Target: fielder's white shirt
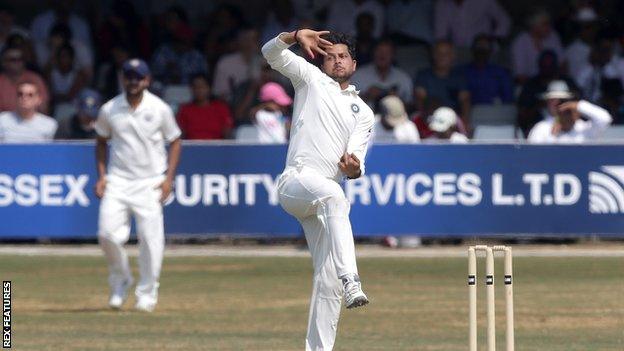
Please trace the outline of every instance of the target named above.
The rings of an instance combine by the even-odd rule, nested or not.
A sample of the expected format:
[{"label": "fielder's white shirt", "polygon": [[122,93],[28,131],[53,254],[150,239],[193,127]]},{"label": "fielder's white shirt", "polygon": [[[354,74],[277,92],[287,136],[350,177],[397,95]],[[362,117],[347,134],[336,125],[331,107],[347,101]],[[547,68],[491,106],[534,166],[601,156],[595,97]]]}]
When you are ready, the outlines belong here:
[{"label": "fielder's white shirt", "polygon": [[167,153],[165,147],[165,142],[170,142],[180,137],[181,131],[177,125],[171,108],[158,97],[145,90],[141,102],[133,112],[124,94],[120,94],[102,106],[95,127],[96,132],[101,136],[110,139],[110,153],[108,168],[108,173],[128,179],[139,179],[155,177],[163,174],[167,168]]},{"label": "fielder's white shirt", "polygon": [[0,113],[0,142],[15,143],[45,142],[53,139],[58,127],[57,121],[50,117],[37,112],[31,119],[23,119],[14,112],[9,111]]},{"label": "fielder's white shirt", "polygon": [[381,117],[375,123],[373,130],[374,135],[373,139],[375,143],[418,143],[420,139],[418,131],[414,123],[408,120],[396,126],[390,130],[386,129],[381,122]]},{"label": "fielder's white shirt", "polygon": [[286,167],[305,168],[313,170],[322,176],[338,181],[344,177],[338,165],[345,152],[354,153],[361,163],[362,175],[365,170],[364,161],[374,122],[374,113],[359,96],[353,84],[342,91],[338,83],[324,73],[317,67],[288,50],[289,45],[276,37],[265,44],[262,49],[263,54],[270,66],[290,79],[295,89],[294,107]]},{"label": "fielder's white shirt", "polygon": [[608,127],[612,121],[612,117],[607,110],[583,100],[578,103],[578,112],[589,120],[587,121],[581,120],[577,120],[572,129],[566,132],[561,132],[555,135],[551,132],[555,121],[554,117],[550,116],[535,125],[531,130],[527,139],[531,143],[581,143],[587,140],[598,138]]}]

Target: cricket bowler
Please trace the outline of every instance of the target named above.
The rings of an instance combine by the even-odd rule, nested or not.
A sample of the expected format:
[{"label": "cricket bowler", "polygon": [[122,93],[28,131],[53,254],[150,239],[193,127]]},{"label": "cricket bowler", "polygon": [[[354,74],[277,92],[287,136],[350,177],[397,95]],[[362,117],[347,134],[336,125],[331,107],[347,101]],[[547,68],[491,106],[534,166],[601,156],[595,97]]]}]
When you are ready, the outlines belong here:
[{"label": "cricket bowler", "polygon": [[[131,216],[135,219],[139,248],[139,264],[140,278],[134,291],[137,298],[135,308],[140,311],[152,312],[157,304],[160,272],[163,258],[164,244],[163,201],[171,194],[173,181],[181,150],[180,131],[176,123],[172,110],[167,104],[147,90],[150,82],[150,71],[146,63],[139,59],[131,59],[123,64],[122,69],[124,92],[102,106],[95,127],[97,133],[96,156],[98,178],[95,190],[101,201],[99,210],[98,239],[108,261],[110,292],[109,306],[114,309],[121,308],[127,297],[128,290],[134,283],[124,245],[129,240]],[[110,158],[107,170],[106,165],[109,152],[107,146],[110,139]],[[170,145],[168,156],[165,145],[168,141]]]},{"label": "cricket bowler", "polygon": [[[301,223],[312,256],[314,269],[313,285],[306,341],[306,350],[331,350],[334,346],[342,297],[348,309],[365,305],[370,302],[362,290],[357,268],[352,230],[349,218],[350,205],[340,185],[343,178],[356,179],[364,174],[364,160],[374,121],[373,112],[359,96],[354,86],[349,84],[356,67],[354,41],[344,34],[302,29],[288,33],[283,33],[266,43],[261,50],[271,67],[290,79],[295,89],[294,108],[286,166],[278,181],[279,202],[284,209]],[[320,54],[322,61],[319,68],[287,49],[296,42],[312,58]]]}]

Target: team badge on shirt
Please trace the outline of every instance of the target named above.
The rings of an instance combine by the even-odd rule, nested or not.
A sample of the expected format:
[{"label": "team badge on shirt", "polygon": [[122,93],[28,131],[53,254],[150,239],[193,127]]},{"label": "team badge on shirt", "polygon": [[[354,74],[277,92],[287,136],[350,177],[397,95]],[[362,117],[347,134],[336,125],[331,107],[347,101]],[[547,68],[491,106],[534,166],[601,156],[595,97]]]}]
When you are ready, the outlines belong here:
[{"label": "team badge on shirt", "polygon": [[351,109],[354,113],[358,113],[360,110],[359,106],[357,104],[353,103],[352,105],[351,103]]}]

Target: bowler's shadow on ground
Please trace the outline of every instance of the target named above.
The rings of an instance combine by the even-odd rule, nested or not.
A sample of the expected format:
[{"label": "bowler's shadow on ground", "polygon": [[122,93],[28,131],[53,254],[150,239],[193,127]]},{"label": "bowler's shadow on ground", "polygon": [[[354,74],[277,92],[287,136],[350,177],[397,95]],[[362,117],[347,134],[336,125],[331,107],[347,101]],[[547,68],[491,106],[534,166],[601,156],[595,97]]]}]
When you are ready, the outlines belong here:
[{"label": "bowler's shadow on ground", "polygon": [[129,312],[122,310],[112,310],[111,308],[103,307],[76,307],[74,308],[51,308],[39,310],[39,311],[47,313],[88,313],[107,312],[111,314],[116,314],[120,313]]}]

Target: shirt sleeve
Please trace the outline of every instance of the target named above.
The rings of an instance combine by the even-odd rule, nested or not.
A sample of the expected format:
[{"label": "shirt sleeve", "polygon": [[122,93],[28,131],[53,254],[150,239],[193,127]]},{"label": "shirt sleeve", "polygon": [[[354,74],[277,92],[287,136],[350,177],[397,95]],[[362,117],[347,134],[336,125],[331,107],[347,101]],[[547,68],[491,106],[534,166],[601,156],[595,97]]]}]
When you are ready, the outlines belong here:
[{"label": "shirt sleeve", "polygon": [[52,119],[49,132],[47,136],[47,139],[51,141],[52,140],[53,140],[55,136],[59,126],[57,121]]},{"label": "shirt sleeve", "polygon": [[213,88],[214,94],[220,97],[225,97],[229,94],[230,90],[229,81],[229,70],[226,63],[222,57],[217,63],[215,70],[215,75],[213,84]]},{"label": "shirt sleeve", "polygon": [[174,116],[173,112],[169,106],[165,105],[163,112],[163,117],[162,121],[161,130],[165,138],[169,142],[173,141],[181,136],[181,131],[176,122]]},{"label": "shirt sleeve", "polygon": [[537,126],[534,126],[530,131],[527,137],[527,141],[530,143],[541,143],[541,138],[540,138]]},{"label": "shirt sleeve", "polygon": [[372,111],[367,113],[366,117],[360,119],[357,124],[353,133],[349,139],[347,147],[347,153],[353,153],[360,161],[361,176],[365,174],[365,159],[368,147],[367,147],[371,138],[373,126],[375,120]]},{"label": "shirt sleeve", "polygon": [[99,111],[98,117],[95,123],[95,130],[98,135],[104,138],[110,138],[112,133],[112,132],[108,119],[108,115],[105,109],[106,108],[101,108]]},{"label": "shirt sleeve", "polygon": [[509,17],[505,11],[496,0],[492,0],[490,4],[486,7],[488,10],[492,20],[495,22],[495,26],[494,35],[498,37],[506,37],[509,32],[511,23]]},{"label": "shirt sleeve", "polygon": [[316,68],[316,67],[309,63],[302,57],[298,56],[288,49],[290,45],[285,43],[277,36],[266,43],[262,48],[262,53],[265,58],[271,67],[285,76],[290,79],[292,83],[295,87],[303,82],[308,82],[311,75],[311,71]]},{"label": "shirt sleeve", "polygon": [[584,100],[580,100],[578,104],[578,109],[579,113],[586,117],[589,121],[590,127],[586,132],[587,137],[594,138],[599,137],[608,127],[612,123],[612,118],[609,112],[603,108],[588,102]]}]

